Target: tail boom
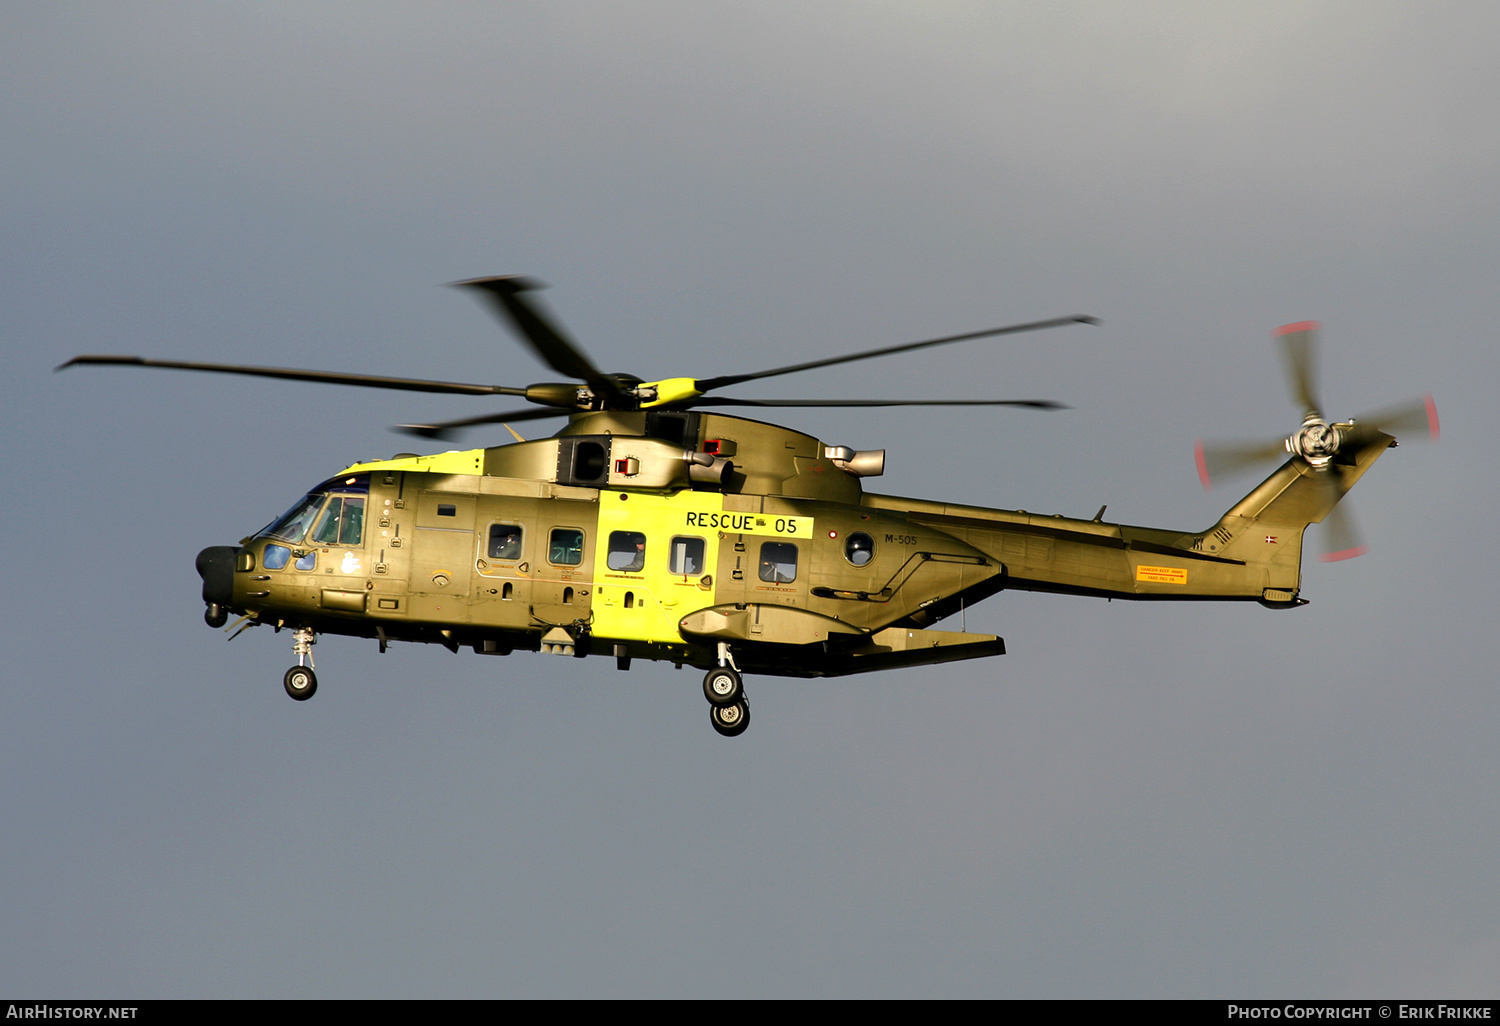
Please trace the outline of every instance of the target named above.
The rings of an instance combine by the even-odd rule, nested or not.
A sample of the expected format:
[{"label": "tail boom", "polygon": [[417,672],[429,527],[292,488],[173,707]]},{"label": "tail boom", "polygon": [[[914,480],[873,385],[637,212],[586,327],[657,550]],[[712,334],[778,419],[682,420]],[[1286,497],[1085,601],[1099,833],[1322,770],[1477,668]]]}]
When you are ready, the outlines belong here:
[{"label": "tail boom", "polygon": [[1326,518],[1340,499],[1394,441],[1389,435],[1377,435],[1327,468],[1315,469],[1299,458],[1290,459],[1204,531],[1190,533],[870,494],[863,496],[865,506],[904,512],[909,519],[949,533],[1003,565],[1000,588],[1146,600],[1253,600],[1275,608],[1299,605],[1301,555],[1304,530]]}]

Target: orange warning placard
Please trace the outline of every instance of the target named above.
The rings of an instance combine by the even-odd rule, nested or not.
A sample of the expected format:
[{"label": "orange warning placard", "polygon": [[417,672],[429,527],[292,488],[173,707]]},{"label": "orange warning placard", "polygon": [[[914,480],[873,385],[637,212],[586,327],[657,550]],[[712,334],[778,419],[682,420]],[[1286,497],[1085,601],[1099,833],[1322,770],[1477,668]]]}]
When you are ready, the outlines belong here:
[{"label": "orange warning placard", "polygon": [[1187,570],[1183,568],[1163,567],[1141,565],[1137,567],[1136,577],[1137,581],[1166,584],[1183,585],[1187,584]]}]

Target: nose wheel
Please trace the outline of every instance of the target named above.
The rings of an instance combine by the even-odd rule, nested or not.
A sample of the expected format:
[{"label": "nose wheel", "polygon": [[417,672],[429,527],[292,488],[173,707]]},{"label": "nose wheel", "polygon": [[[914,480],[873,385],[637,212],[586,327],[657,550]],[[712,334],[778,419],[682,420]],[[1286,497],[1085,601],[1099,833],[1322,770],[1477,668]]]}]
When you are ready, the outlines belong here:
[{"label": "nose wheel", "polygon": [[315,694],[317,687],[317,680],[314,670],[311,649],[316,642],[316,634],[311,628],[300,627],[293,634],[293,651],[299,663],[286,671],[283,681],[286,692],[293,700],[305,701]]},{"label": "nose wheel", "polygon": [[317,679],[312,667],[294,666],[288,670],[284,676],[284,686],[287,693],[293,700],[304,701],[312,697],[317,688]]}]

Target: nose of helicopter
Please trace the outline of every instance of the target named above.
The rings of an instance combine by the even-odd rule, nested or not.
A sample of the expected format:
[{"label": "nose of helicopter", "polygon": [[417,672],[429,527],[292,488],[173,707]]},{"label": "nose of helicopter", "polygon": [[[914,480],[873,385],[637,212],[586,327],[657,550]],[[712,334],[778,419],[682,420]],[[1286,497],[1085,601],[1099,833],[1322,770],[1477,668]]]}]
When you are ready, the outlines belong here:
[{"label": "nose of helicopter", "polygon": [[204,602],[212,606],[226,606],[232,601],[234,568],[240,549],[235,546],[212,546],[202,550],[197,556],[196,569],[203,581],[202,594]]}]

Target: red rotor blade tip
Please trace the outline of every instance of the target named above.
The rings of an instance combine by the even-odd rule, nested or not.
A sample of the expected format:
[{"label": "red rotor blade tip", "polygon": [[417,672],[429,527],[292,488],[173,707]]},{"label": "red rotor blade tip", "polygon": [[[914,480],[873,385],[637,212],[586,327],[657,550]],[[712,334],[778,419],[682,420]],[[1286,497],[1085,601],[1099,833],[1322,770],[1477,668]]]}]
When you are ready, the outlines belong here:
[{"label": "red rotor blade tip", "polygon": [[1430,431],[1430,436],[1431,440],[1435,441],[1439,439],[1439,422],[1434,400],[1431,394],[1425,395],[1425,402]]},{"label": "red rotor blade tip", "polygon": [[1336,552],[1328,553],[1321,555],[1320,559],[1325,562],[1332,562],[1355,558],[1364,554],[1368,551],[1368,547],[1363,545],[1362,545]]},{"label": "red rotor blade tip", "polygon": [[1278,337],[1298,332],[1309,331],[1315,331],[1320,329],[1320,323],[1315,321],[1307,321],[1293,323],[1284,325],[1274,330],[1273,336]]},{"label": "red rotor blade tip", "polygon": [[1195,441],[1195,456],[1198,474],[1203,487],[1206,492],[1211,490],[1210,476],[1206,464],[1202,439]]}]

